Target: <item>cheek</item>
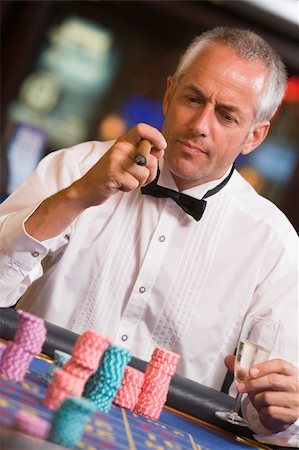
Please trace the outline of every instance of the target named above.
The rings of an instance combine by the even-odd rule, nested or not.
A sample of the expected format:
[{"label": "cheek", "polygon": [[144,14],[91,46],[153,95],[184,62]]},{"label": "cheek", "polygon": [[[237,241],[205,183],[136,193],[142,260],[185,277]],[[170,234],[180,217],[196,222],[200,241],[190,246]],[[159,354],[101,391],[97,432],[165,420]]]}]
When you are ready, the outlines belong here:
[{"label": "cheek", "polygon": [[169,137],[168,125],[167,121],[165,118],[162,128],[162,133],[166,140],[167,142]]},{"label": "cheek", "polygon": [[166,141],[168,136],[170,138],[174,133],[175,135],[177,128],[178,130],[178,124],[173,114],[169,113],[168,113],[165,118],[162,129],[162,132],[166,139]]},{"label": "cheek", "polygon": [[243,148],[244,144],[244,138],[243,134],[241,135],[240,131],[235,131],[227,129],[224,129],[219,132],[215,132],[214,136],[214,140],[218,142],[219,147],[223,149],[223,152],[225,152],[228,154],[232,154],[239,153],[242,148]]},{"label": "cheek", "polygon": [[189,120],[189,118],[187,112],[178,106],[172,107],[172,104],[168,109],[164,122],[168,130],[168,131],[172,131],[174,132],[178,129],[185,127]]},{"label": "cheek", "polygon": [[224,163],[229,163],[234,161],[241,151],[243,147],[240,143],[240,137],[234,134],[226,133],[219,135],[214,139],[212,137],[212,145],[214,149],[214,152],[212,152],[212,155],[216,160],[226,162]]}]

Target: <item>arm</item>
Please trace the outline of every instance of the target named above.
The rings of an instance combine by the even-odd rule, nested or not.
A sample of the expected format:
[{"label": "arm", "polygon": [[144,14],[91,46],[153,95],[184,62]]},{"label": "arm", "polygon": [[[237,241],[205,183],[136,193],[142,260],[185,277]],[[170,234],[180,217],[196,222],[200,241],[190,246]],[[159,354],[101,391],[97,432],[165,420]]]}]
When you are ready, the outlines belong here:
[{"label": "arm", "polygon": [[[163,154],[166,143],[163,137],[159,131],[145,124],[140,124],[118,139],[108,151],[86,174],[66,188],[43,201],[25,223],[26,232],[39,241],[51,238],[59,234],[68,226],[87,208],[100,205],[119,190],[127,192],[138,188],[150,182],[155,178],[157,169],[157,161]],[[147,160],[147,164],[141,167],[134,163],[134,156],[139,152],[138,145],[142,139],[147,139],[152,145],[142,149],[143,153]]]},{"label": "arm", "polygon": [[[257,434],[256,438],[260,441],[277,445],[292,446],[299,445],[299,395],[298,372],[298,236],[285,220],[281,220],[279,224],[279,231],[273,235],[264,251],[264,257],[260,265],[259,276],[254,294],[249,309],[246,313],[255,313],[271,318],[281,324],[278,335],[270,360],[254,365],[250,371],[250,379],[238,384],[237,389],[245,394],[242,404],[242,412],[252,430]],[[234,356],[229,356],[225,361],[227,368],[232,372],[234,365]]]},{"label": "arm", "polygon": [[[140,124],[118,140],[109,148],[107,144],[91,143],[81,144],[65,151],[55,152],[46,157],[32,176],[0,206],[0,306],[5,307],[15,304],[31,283],[43,274],[42,261],[49,252],[63,251],[63,247],[68,244],[68,236],[71,232],[76,218],[88,207],[100,205],[119,190],[128,191],[136,188],[155,178],[157,167],[157,159],[162,156],[165,145],[165,140],[159,131],[145,124]],[[142,150],[147,157],[147,165],[142,167],[134,163],[134,156],[141,150],[137,148],[142,139],[150,140],[152,146]]]}]

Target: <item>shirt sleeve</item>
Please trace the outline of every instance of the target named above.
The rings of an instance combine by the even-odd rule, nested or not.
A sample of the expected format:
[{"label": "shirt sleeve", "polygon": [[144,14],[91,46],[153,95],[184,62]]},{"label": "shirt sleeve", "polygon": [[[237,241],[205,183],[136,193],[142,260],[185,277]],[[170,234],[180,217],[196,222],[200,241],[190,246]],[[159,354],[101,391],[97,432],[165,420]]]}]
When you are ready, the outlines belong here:
[{"label": "shirt sleeve", "polygon": [[262,262],[262,265],[260,281],[255,290],[254,296],[249,313],[253,313],[263,315],[278,322],[280,325],[277,337],[269,359],[281,358],[289,362],[297,368],[299,367],[298,358],[298,293],[298,238],[294,234],[288,238],[287,234],[283,243],[281,239],[276,238],[269,241],[269,247],[265,253],[265,257]]},{"label": "shirt sleeve", "polygon": [[[0,205],[0,290],[1,294],[0,307],[8,307],[14,305],[25,291],[29,285],[43,274],[42,261],[50,250],[57,248],[65,243],[65,239],[61,236],[42,242],[36,240],[27,234],[24,225],[26,219],[30,216],[43,200],[70,184],[75,176],[80,176],[80,172],[71,158],[71,164],[67,163],[71,153],[62,150],[48,155],[41,161],[36,170],[23,184]],[[66,167],[75,167],[73,175]]]},{"label": "shirt sleeve", "polygon": [[[265,257],[261,266],[260,277],[260,281],[256,289],[250,312],[255,314],[266,315],[270,318],[280,323],[280,329],[270,359],[281,358],[289,362],[298,368],[298,341],[297,337],[298,325],[298,239],[296,233],[291,231],[284,234],[284,240],[276,238],[269,240],[269,247],[265,253]],[[249,397],[245,396],[242,402],[242,411],[243,415],[247,421],[251,430],[256,433],[255,438],[260,442],[287,447],[299,447],[299,419],[285,431],[273,434],[271,430],[267,430],[260,422],[258,413],[250,401]]]},{"label": "shirt sleeve", "polygon": [[14,305],[30,284],[43,274],[42,262],[45,257],[55,252],[68,243],[73,227],[73,223],[60,235],[42,242],[37,241],[27,234],[24,225],[25,220],[30,216],[43,200],[68,186],[83,175],[107,150],[112,145],[113,141],[102,143],[91,141],[50,153],[40,162],[37,168],[29,178],[0,205],[0,290],[1,294],[0,307],[8,307]]},{"label": "shirt sleeve", "polygon": [[0,256],[0,289],[1,293],[0,304],[1,307],[8,307],[14,305],[23,294],[29,285],[38,278],[43,275],[42,261],[48,253],[50,249],[60,247],[65,244],[66,240],[65,233],[57,237],[40,242],[28,235],[25,229],[24,224],[28,217],[31,215],[38,205],[34,209],[30,208],[30,212],[27,208],[19,213],[7,216],[5,220],[1,223]]},{"label": "shirt sleeve", "polygon": [[299,448],[299,419],[291,425],[284,431],[272,434],[272,432],[266,429],[261,423],[259,419],[258,413],[251,403],[249,397],[246,397],[242,403],[242,413],[245,419],[250,423],[250,429],[256,433],[254,436],[257,441],[262,443],[269,444],[286,447],[292,447]]}]

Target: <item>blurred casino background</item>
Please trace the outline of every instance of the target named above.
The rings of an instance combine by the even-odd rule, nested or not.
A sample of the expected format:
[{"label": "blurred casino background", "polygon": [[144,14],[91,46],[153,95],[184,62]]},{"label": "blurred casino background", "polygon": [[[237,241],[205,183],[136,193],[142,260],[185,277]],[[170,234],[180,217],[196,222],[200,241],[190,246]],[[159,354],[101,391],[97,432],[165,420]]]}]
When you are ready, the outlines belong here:
[{"label": "blurred casino background", "polygon": [[274,119],[269,137],[260,149],[247,157],[238,159],[237,167],[258,192],[271,200],[282,209],[299,233],[299,8],[297,0],[274,0],[154,1],[141,0],[137,1],[2,1],[0,2],[1,12],[1,112],[0,201],[4,200],[34,169],[41,158],[51,151],[87,140],[103,140],[116,138],[136,123],[143,121],[161,129],[163,119],[161,105],[166,77],[173,72],[183,50],[194,36],[211,27],[225,25],[250,28],[264,36],[282,56],[289,72],[289,85],[283,104]]}]

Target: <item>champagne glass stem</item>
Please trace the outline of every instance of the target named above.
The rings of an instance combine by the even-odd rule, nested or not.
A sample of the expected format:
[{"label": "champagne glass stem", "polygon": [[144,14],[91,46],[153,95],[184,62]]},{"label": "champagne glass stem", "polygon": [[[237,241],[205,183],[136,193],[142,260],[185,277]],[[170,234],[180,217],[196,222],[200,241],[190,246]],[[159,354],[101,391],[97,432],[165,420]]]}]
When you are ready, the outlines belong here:
[{"label": "champagne glass stem", "polygon": [[243,426],[247,426],[247,423],[238,413],[241,403],[242,396],[243,394],[242,393],[238,393],[236,397],[232,408],[228,411],[216,411],[216,416],[221,418],[221,419],[226,421],[235,425]]},{"label": "champagne glass stem", "polygon": [[242,393],[238,393],[235,399],[233,407],[231,411],[231,415],[238,414],[239,408],[240,410],[241,400],[243,395]]}]

